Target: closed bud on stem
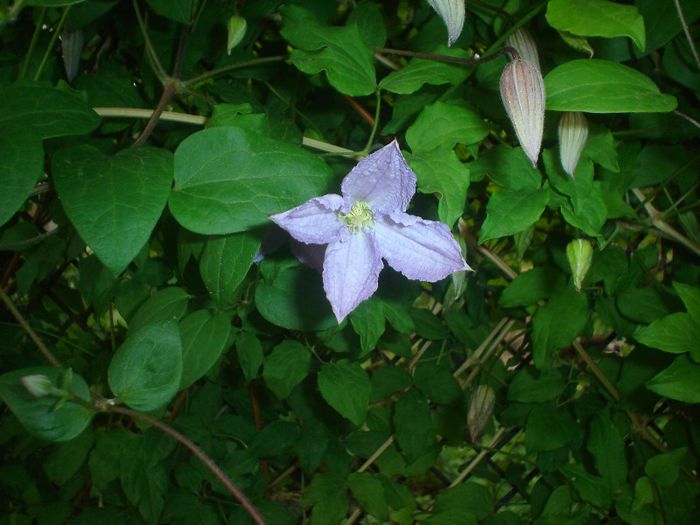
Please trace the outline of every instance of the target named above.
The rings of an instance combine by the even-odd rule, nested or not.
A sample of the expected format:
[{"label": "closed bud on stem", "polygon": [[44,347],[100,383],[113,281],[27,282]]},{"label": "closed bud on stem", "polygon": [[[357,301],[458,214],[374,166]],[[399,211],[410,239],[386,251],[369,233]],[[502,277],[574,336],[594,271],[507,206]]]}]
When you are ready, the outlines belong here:
[{"label": "closed bud on stem", "polygon": [[560,160],[563,168],[566,173],[573,177],[582,152],[585,146],[588,136],[588,122],[582,112],[566,112],[562,114],[559,124],[558,131],[560,150]]},{"label": "closed bud on stem", "polygon": [[465,4],[464,0],[428,0],[428,2],[442,19],[446,26],[448,31],[448,46],[451,46],[457,40],[461,33],[463,28],[465,17]]},{"label": "closed bud on stem", "polygon": [[55,389],[50,379],[46,375],[40,374],[36,374],[32,375],[23,376],[20,380],[23,385],[30,394],[35,397],[45,397],[52,394]]},{"label": "closed bud on stem", "polygon": [[64,30],[61,36],[61,43],[64,67],[68,81],[72,82],[79,72],[80,62],[84,41],[83,30],[72,31]]},{"label": "closed bud on stem", "polygon": [[507,64],[500,79],[500,91],[503,104],[512,123],[519,143],[532,163],[536,165],[541,147],[543,133],[545,104],[545,90],[543,78],[539,70],[527,61],[520,59],[516,59]]},{"label": "closed bud on stem", "polygon": [[515,49],[519,54],[521,59],[529,63],[540,70],[539,57],[535,41],[530,33],[525,28],[520,28],[507,38],[506,45]]},{"label": "closed bud on stem", "polygon": [[567,258],[569,262],[575,287],[577,291],[581,291],[582,284],[585,277],[590,268],[593,256],[593,247],[589,240],[582,239],[576,239],[568,244],[566,250]]},{"label": "closed bud on stem", "polygon": [[468,430],[473,443],[479,439],[492,416],[495,404],[495,391],[488,385],[479,385],[473,391],[470,397],[467,418],[467,422]]},{"label": "closed bud on stem", "polygon": [[245,18],[238,16],[232,16],[229,20],[227,26],[228,33],[227,46],[227,54],[230,55],[232,50],[241,42],[245,35],[247,30],[247,22]]}]

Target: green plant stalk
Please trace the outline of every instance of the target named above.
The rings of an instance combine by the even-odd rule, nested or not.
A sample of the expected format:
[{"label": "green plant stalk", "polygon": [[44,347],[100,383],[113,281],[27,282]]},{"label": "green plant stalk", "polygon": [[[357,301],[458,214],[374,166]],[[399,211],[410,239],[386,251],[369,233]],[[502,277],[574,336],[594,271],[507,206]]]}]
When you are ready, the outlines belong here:
[{"label": "green plant stalk", "polygon": [[264,57],[258,58],[221,67],[207,72],[192,78],[183,82],[184,87],[189,87],[224,73],[238,69],[269,63],[284,61],[287,57],[283,55],[275,55],[277,56]]},{"label": "green plant stalk", "polygon": [[381,111],[381,104],[382,100],[381,95],[381,90],[377,88],[376,95],[376,106],[373,124],[366,146],[362,152],[364,155],[368,155],[370,153],[371,147],[375,139],[378,130]]},{"label": "green plant stalk", "polygon": [[547,4],[549,0],[543,0],[516,22],[507,29],[494,43],[489,46],[483,56],[488,56],[500,47],[507,40],[509,36],[515,32],[538,14]]},{"label": "green plant stalk", "polygon": [[159,60],[154,48],[148,35],[144,21],[138,6],[137,0],[132,0],[133,7],[144,41],[148,57],[152,68],[161,83],[165,84],[167,81],[167,74]]},{"label": "green plant stalk", "polygon": [[674,0],[674,2],[679,19],[693,56],[696,64],[700,71],[700,57],[696,48],[691,34],[687,23],[679,0]]},{"label": "green plant stalk", "polygon": [[37,42],[42,29],[43,20],[46,12],[46,8],[41,8],[40,11],[39,17],[36,23],[34,32],[32,36],[28,50],[25,57],[19,74],[18,79],[22,79],[26,74],[31,57],[33,54]]},{"label": "green plant stalk", "polygon": [[38,80],[41,74],[51,52],[56,43],[58,37],[61,32],[68,14],[71,8],[70,4],[64,9],[61,17],[58,24],[55,29],[49,43],[36,72],[33,78],[34,82]]}]

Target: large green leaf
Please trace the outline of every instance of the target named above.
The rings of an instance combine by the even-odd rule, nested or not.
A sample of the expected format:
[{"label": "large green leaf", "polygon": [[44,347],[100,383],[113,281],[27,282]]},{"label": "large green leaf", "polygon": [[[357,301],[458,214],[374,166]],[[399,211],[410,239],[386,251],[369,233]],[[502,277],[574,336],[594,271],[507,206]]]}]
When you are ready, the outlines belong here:
[{"label": "large green leaf", "polygon": [[539,219],[549,199],[549,195],[547,189],[535,189],[531,190],[506,190],[495,193],[490,197],[487,207],[487,216],[480,232],[480,242],[510,235],[523,231]]},{"label": "large green leaf", "polygon": [[679,295],[688,313],[694,322],[698,325],[700,325],[700,288],[679,282],[674,282],[673,287]]},{"label": "large green leaf", "polygon": [[[57,387],[61,387],[61,380],[66,371],[58,368],[44,367],[37,367],[12,371],[0,376],[0,397],[29,432],[44,439],[52,441],[66,441],[72,439],[81,433],[91,420],[92,412],[84,406],[70,400],[58,405],[58,398],[50,396],[42,397],[33,397],[21,382],[22,377],[34,375],[44,375]],[[73,394],[87,403],[90,403],[90,395],[87,384],[81,376],[72,372],[72,377],[70,390]]]},{"label": "large green leaf", "polygon": [[308,348],[296,341],[290,340],[285,340],[274,348],[271,354],[265,359],[263,373],[263,377],[266,385],[278,398],[283,399],[287,398],[294,387],[308,375],[311,363],[311,353]]},{"label": "large green leaf", "polygon": [[76,147],[60,150],[54,155],[52,165],[53,180],[66,213],[84,240],[107,267],[115,274],[121,273],[147,242],[166,204],[173,175],[173,163],[172,154],[166,150],[151,148],[125,149],[110,158],[93,146],[82,145]]},{"label": "large green leaf", "polygon": [[498,184],[509,190],[535,190],[540,188],[542,184],[542,177],[539,171],[526,156],[521,148],[514,148],[501,144],[490,149],[481,156],[479,160],[470,164],[470,171],[473,180],[481,180],[485,175]]},{"label": "large green leaf", "polygon": [[343,416],[356,425],[361,425],[366,416],[371,390],[370,381],[366,373],[358,364],[342,361],[325,365],[318,374],[318,384],[321,394],[328,404]]},{"label": "large green leaf", "polygon": [[416,174],[418,181],[418,190],[422,193],[430,194],[437,193],[439,198],[438,211],[439,219],[451,227],[464,211],[467,193],[470,182],[470,174],[466,166],[459,161],[451,147],[445,147],[440,149],[436,149],[423,153],[414,154],[407,158],[409,164]]},{"label": "large green leaf", "polygon": [[234,293],[246,275],[260,246],[259,236],[255,235],[250,232],[244,232],[236,234],[207,240],[200,262],[200,273],[207,289],[221,306],[230,306],[234,300]]},{"label": "large green leaf", "polygon": [[304,73],[313,74],[325,71],[330,84],[342,93],[352,96],[368,95],[376,91],[376,79],[372,51],[363,39],[357,26],[352,23],[344,27],[334,27],[321,25],[310,11],[297,6],[289,6],[282,9],[282,34],[295,49],[290,55],[290,61]]},{"label": "large green leaf", "polygon": [[416,120],[408,129],[406,133],[406,140],[413,153],[421,153],[438,148],[453,147],[456,143],[469,144],[475,144],[484,139],[489,134],[489,128],[477,113],[460,105],[438,102],[428,106],[421,112]]},{"label": "large green leaf", "polygon": [[3,187],[0,193],[0,226],[9,220],[27,198],[35,184],[43,174],[43,150],[41,140],[29,132],[0,130],[0,178]]},{"label": "large green leaf", "polygon": [[274,140],[234,127],[218,127],[195,133],[182,142],[175,153],[175,186],[170,196],[169,205],[174,216],[183,226],[192,231],[205,234],[226,234],[247,230],[265,224],[269,214],[287,210],[312,197],[327,193],[332,173],[324,161],[294,145]]},{"label": "large green leaf", "polygon": [[700,403],[700,365],[692,361],[686,356],[679,356],[674,360],[672,364],[653,377],[646,385],[648,389],[663,397],[688,403]]},{"label": "large green leaf", "polygon": [[430,407],[426,398],[416,390],[412,389],[397,402],[394,407],[393,421],[397,443],[410,462],[414,461],[428,450],[435,440],[436,429],[433,423]]},{"label": "large green leaf", "polygon": [[226,348],[231,330],[230,315],[224,312],[216,313],[202,309],[194,312],[183,319],[179,324],[182,346],[182,373],[180,381],[180,389],[186,388],[208,372],[210,368],[214,365]]},{"label": "large green leaf", "polygon": [[178,391],[181,379],[183,359],[181,339],[177,323],[170,321],[148,325],[129,336],[117,350],[113,357],[108,370],[108,379],[111,390],[118,399],[136,410],[149,411],[163,407]]},{"label": "large green leaf", "polygon": [[676,108],[677,102],[675,97],[661,93],[658,88],[647,76],[632,68],[612,61],[595,59],[583,59],[566,62],[549,72],[544,80],[547,94],[546,109],[558,111],[579,111],[593,113],[624,113],[669,112]]},{"label": "large green leaf", "polygon": [[191,296],[183,289],[178,287],[165,287],[158,291],[146,300],[137,310],[132,319],[129,320],[129,330],[132,333],[148,325],[170,320],[177,321],[184,315],[187,310],[189,300]]},{"label": "large green leaf", "polygon": [[152,9],[158,14],[165,17],[180,23],[189,24],[192,17],[192,6],[193,0],[147,0],[147,2]]},{"label": "large green leaf", "polygon": [[[464,65],[443,63],[437,61],[415,58],[408,65],[387,75],[379,84],[380,88],[397,94],[410,94],[419,90],[424,84],[437,85],[442,85],[446,84],[457,85],[463,82],[467,77],[467,69]],[[436,53],[463,58],[467,58],[467,52],[461,49],[439,48]]]},{"label": "large green leaf", "polygon": [[700,348],[698,348],[698,341],[700,341],[700,327],[692,319],[688,313],[674,313],[655,321],[648,326],[639,329],[635,334],[635,338],[641,343],[647,346],[671,353],[698,352],[694,355],[700,356]]},{"label": "large green leaf", "polygon": [[558,30],[581,36],[597,36],[611,38],[622,36],[627,36],[631,38],[639,50],[643,50],[645,46],[645,30],[644,21],[635,6],[629,6],[605,0],[551,0],[547,6],[546,18],[549,25]]},{"label": "large green leaf", "polygon": [[[646,44],[645,55],[665,45],[674,37],[682,31],[682,25],[676,10],[676,0],[635,0],[635,3],[644,19],[646,30]],[[700,16],[700,3],[695,0],[679,0],[678,3],[681,7],[686,23],[691,26]]]}]

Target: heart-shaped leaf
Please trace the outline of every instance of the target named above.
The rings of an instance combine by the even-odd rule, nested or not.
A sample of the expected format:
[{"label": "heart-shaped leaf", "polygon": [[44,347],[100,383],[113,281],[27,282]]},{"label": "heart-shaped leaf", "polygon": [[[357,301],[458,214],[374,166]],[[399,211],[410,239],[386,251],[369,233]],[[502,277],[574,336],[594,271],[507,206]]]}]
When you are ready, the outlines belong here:
[{"label": "heart-shaped leaf", "polygon": [[53,158],[53,178],[59,197],[68,216],[85,242],[89,245],[104,264],[115,274],[121,273],[146,243],[166,203],[173,175],[173,159],[169,151],[152,148],[144,148],[124,150],[110,158],[96,148],[88,145],[81,146],[58,151]]}]

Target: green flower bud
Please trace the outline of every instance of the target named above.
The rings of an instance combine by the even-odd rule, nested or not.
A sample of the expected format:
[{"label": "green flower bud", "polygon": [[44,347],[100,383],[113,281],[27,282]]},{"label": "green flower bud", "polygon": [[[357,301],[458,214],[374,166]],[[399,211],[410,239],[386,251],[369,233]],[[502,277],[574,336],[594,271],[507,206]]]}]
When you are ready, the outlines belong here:
[{"label": "green flower bud", "polygon": [[50,379],[46,375],[40,374],[23,376],[20,380],[23,385],[30,394],[35,397],[44,397],[52,394],[55,389]]},{"label": "green flower bud", "polygon": [[583,114],[579,112],[564,112],[561,117],[558,130],[560,149],[560,160],[563,168],[567,174],[573,177],[582,152],[585,146],[588,135],[588,125],[587,120]]},{"label": "green flower bud", "polygon": [[516,133],[519,143],[534,166],[537,162],[542,142],[545,106],[545,90],[543,78],[539,70],[530,63],[520,59],[516,59],[507,64],[500,79],[500,90],[502,101]]},{"label": "green flower bud", "polygon": [[428,0],[428,2],[442,19],[446,26],[448,31],[448,46],[451,46],[457,40],[461,33],[463,28],[465,17],[465,4],[464,0]]},{"label": "green flower bud", "polygon": [[495,404],[495,392],[489,385],[479,385],[473,391],[470,397],[467,418],[467,423],[469,434],[474,443],[479,439],[492,416]]},{"label": "green flower bud", "polygon": [[507,46],[514,48],[519,54],[521,59],[529,63],[540,70],[540,66],[539,57],[535,41],[529,32],[525,28],[520,28],[507,38]]},{"label": "green flower bud", "polygon": [[227,50],[227,54],[230,55],[232,50],[240,43],[246,34],[247,26],[247,22],[245,18],[238,16],[232,16],[229,20],[227,26],[228,31]]},{"label": "green flower bud", "polygon": [[569,262],[575,286],[577,291],[581,290],[582,284],[585,277],[590,268],[593,255],[593,247],[589,240],[582,239],[576,239],[568,244],[566,250],[567,258]]}]

